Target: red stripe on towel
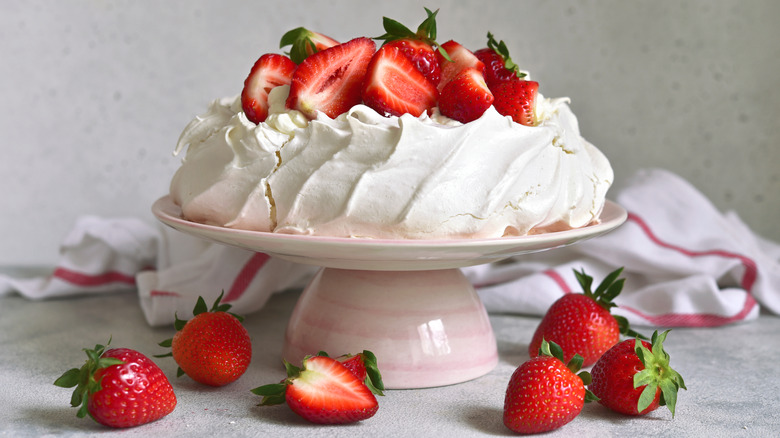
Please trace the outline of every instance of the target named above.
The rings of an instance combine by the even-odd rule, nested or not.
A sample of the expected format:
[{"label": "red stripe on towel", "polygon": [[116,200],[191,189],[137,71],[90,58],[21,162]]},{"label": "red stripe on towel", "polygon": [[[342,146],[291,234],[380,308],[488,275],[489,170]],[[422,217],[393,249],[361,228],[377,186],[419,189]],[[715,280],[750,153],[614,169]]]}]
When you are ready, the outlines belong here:
[{"label": "red stripe on towel", "polygon": [[563,294],[568,294],[572,292],[571,290],[561,275],[553,269],[550,269],[543,272],[546,275],[552,279],[560,288]]},{"label": "red stripe on towel", "polygon": [[155,297],[167,296],[176,297],[180,297],[180,294],[176,292],[168,291],[167,291],[154,290],[150,291],[150,296]]},{"label": "red stripe on towel", "polygon": [[662,326],[699,327],[713,327],[731,323],[742,320],[748,315],[757,304],[756,300],[750,293],[757,277],[757,265],[755,261],[743,255],[723,250],[717,250],[699,251],[686,249],[663,241],[655,235],[646,222],[634,213],[628,212],[628,220],[638,225],[650,241],[661,247],[676,251],[689,257],[713,256],[737,259],[741,262],[745,269],[740,285],[747,292],[745,302],[742,309],[733,316],[723,316],[712,314],[681,314],[673,313],[662,315],[648,315],[633,308],[625,306],[619,307],[638,315],[653,324]]},{"label": "red stripe on towel", "polygon": [[228,302],[236,300],[241,297],[255,277],[258,272],[270,258],[266,253],[255,253],[246,263],[237,276],[228,292],[222,301],[224,302]]},{"label": "red stripe on towel", "polygon": [[58,266],[53,273],[52,277],[78,286],[87,287],[91,287],[114,283],[121,283],[129,285],[135,285],[135,277],[118,272],[112,271],[100,274],[87,274],[78,272],[64,268]]}]

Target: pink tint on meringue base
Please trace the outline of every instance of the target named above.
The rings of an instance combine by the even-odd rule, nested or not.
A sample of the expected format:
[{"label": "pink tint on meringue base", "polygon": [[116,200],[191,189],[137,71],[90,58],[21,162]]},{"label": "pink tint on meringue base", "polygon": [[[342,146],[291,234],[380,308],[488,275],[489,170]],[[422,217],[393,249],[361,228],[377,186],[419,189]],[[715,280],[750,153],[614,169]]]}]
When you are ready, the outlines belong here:
[{"label": "pink tint on meringue base", "polygon": [[322,268],[302,294],[288,323],[283,354],[284,358],[293,364],[299,363],[304,356],[324,351],[333,356],[370,350],[376,355],[386,388],[399,389],[434,387],[464,382],[487,374],[496,366],[498,359],[495,337],[484,307],[473,287],[459,269],[420,271],[371,271]]}]

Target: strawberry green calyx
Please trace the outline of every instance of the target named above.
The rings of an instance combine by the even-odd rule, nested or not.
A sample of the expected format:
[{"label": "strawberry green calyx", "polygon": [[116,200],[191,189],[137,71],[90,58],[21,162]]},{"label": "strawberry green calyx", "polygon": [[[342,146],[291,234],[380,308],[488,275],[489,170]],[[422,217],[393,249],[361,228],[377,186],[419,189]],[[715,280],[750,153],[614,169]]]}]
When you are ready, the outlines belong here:
[{"label": "strawberry green calyx", "polygon": [[488,47],[498,54],[504,61],[504,68],[513,72],[519,79],[523,79],[527,77],[528,73],[519,69],[519,66],[513,62],[509,54],[509,50],[506,44],[503,40],[497,42],[491,32],[487,32],[488,43],[487,43]]},{"label": "strawberry green calyx", "polygon": [[638,338],[635,342],[635,352],[646,368],[633,376],[634,388],[645,386],[639,398],[637,409],[640,413],[653,402],[656,392],[660,387],[661,393],[659,405],[668,407],[674,418],[678,390],[682,388],[687,390],[682,377],[679,373],[670,367],[669,363],[670,355],[663,349],[663,344],[670,329],[662,333],[654,332],[651,339],[652,349],[647,349]]},{"label": "strawberry green calyx", "polygon": [[76,387],[71,398],[71,406],[78,407],[77,417],[82,418],[89,414],[88,407],[88,396],[102,390],[101,382],[95,379],[95,373],[100,369],[125,363],[119,359],[108,357],[101,357],[110,343],[111,337],[105,346],[98,344],[92,349],[83,349],[89,358],[81,368],[73,368],[67,371],[54,382],[55,386],[66,388]]},{"label": "strawberry green calyx", "polygon": [[404,39],[409,39],[418,40],[436,48],[443,57],[449,61],[452,61],[447,53],[436,41],[437,33],[436,20],[435,20],[438,10],[432,12],[429,8],[424,8],[428,17],[418,26],[416,33],[401,23],[387,17],[383,17],[383,26],[386,33],[373,39],[382,40],[386,43],[397,40]]},{"label": "strawberry green calyx", "polygon": [[598,397],[593,394],[587,387],[592,382],[592,377],[590,373],[586,371],[580,371],[583,363],[583,357],[576,353],[568,363],[565,362],[562,348],[557,343],[543,339],[539,351],[539,356],[546,356],[553,357],[563,362],[570,371],[578,376],[582,380],[585,387],[586,387],[584,400],[586,403],[594,401],[598,401]]},{"label": "strawberry green calyx", "polygon": [[371,392],[377,395],[383,396],[384,386],[383,381],[379,370],[376,356],[371,351],[365,350],[361,353],[362,355],[367,375],[364,382]]},{"label": "strawberry green calyx", "polygon": [[[574,270],[575,277],[583,289],[583,294],[591,298],[600,306],[608,311],[617,306],[613,301],[621,292],[625,282],[625,278],[619,278],[624,268],[621,267],[607,275],[597,287],[595,291],[591,290],[593,282],[593,278],[585,274],[584,269],[579,272]],[[619,328],[621,334],[631,337],[639,337],[640,339],[647,340],[646,336],[631,329],[627,319],[622,316],[612,314],[613,318],[617,321]]]},{"label": "strawberry green calyx", "polygon": [[299,64],[311,54],[317,52],[322,49],[317,44],[317,39],[326,37],[303,27],[298,27],[287,32],[283,35],[280,41],[280,48],[291,46],[290,50],[288,54],[291,60],[297,64]]}]

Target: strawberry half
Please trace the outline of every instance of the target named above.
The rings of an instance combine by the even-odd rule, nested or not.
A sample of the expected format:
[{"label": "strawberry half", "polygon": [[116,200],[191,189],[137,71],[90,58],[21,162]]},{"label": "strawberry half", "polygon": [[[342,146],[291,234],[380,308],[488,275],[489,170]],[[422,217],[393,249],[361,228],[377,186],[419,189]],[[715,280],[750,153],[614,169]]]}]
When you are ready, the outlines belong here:
[{"label": "strawberry half", "polygon": [[499,113],[505,116],[509,116],[517,123],[528,126],[535,126],[537,122],[535,109],[539,86],[538,82],[523,80],[515,77],[514,79],[500,82],[493,86],[492,91],[495,99],[493,105]]},{"label": "strawberry half", "polygon": [[474,68],[468,68],[462,71],[443,88],[438,104],[441,114],[464,123],[468,123],[480,117],[493,102],[494,98],[487,85],[481,72]]},{"label": "strawberry half", "polygon": [[68,388],[76,387],[71,398],[71,406],[80,408],[76,416],[82,418],[89,414],[96,422],[110,427],[121,428],[137,426],[158,420],[172,412],[178,403],[172,387],[162,370],[151,360],[144,355],[132,349],[120,348],[105,350],[106,346],[96,345],[94,349],[84,349],[89,359],[80,369],[74,368],[67,371],[53,383],[57,386]]},{"label": "strawberry half", "polygon": [[[365,350],[357,354],[347,354],[337,357],[336,360],[340,362],[370,389],[373,394],[383,396],[384,387],[376,356],[370,350]],[[321,351],[316,355],[321,356],[328,356],[327,353]]]},{"label": "strawberry half", "polygon": [[383,46],[375,54],[368,65],[362,91],[362,99],[365,104],[381,114],[399,116],[405,113],[409,113],[417,117],[427,110],[436,106],[438,94],[436,87],[427,79],[397,47]]},{"label": "strawberry half", "polygon": [[280,48],[291,46],[290,52],[288,53],[292,61],[299,65],[305,59],[312,54],[321,51],[339,44],[337,40],[320,33],[309,30],[303,27],[299,27],[286,32],[282,37],[280,43]]},{"label": "strawberry half", "polygon": [[[481,72],[484,70],[484,64],[469,50],[457,42],[450,40],[440,46],[442,50],[436,53],[437,59],[442,70],[441,79],[437,86],[440,91],[456,76],[462,71],[468,68],[474,68]],[[449,56],[449,61],[442,53],[443,50]]]},{"label": "strawberry half", "polygon": [[425,7],[427,17],[414,32],[399,22],[383,16],[383,25],[386,33],[376,38],[385,41],[383,46],[397,47],[412,63],[435,87],[441,79],[441,68],[436,54],[437,50],[442,57],[449,59],[448,54],[436,44],[436,35],[437,31],[435,18],[438,11],[432,11]]},{"label": "strawberry half", "polygon": [[268,95],[271,89],[278,86],[290,84],[296,64],[285,56],[277,54],[264,54],[256,61],[245,81],[241,96],[242,107],[248,119],[257,124],[265,121],[268,115]]},{"label": "strawberry half", "polygon": [[527,73],[520,70],[518,66],[513,62],[509,54],[509,50],[504,41],[497,42],[491,32],[487,33],[488,41],[488,47],[476,51],[474,54],[479,60],[483,62],[485,69],[484,73],[486,82],[491,89],[500,82],[526,78]]},{"label": "strawberry half", "polygon": [[325,424],[339,424],[357,422],[371,417],[378,411],[378,403],[374,395],[365,384],[340,362],[326,356],[309,356],[303,360],[302,368],[296,367],[285,361],[288,377],[280,383],[261,386],[251,390],[251,392],[264,397],[259,404],[265,406],[285,403],[298,415],[310,422]]},{"label": "strawberry half", "polygon": [[310,119],[316,118],[317,111],[321,111],[333,119],[355,105],[361,103],[361,88],[367,67],[376,49],[375,43],[370,38],[360,37],[313,54],[305,59],[295,70],[290,85],[290,92],[286,102],[287,108],[300,111]]}]

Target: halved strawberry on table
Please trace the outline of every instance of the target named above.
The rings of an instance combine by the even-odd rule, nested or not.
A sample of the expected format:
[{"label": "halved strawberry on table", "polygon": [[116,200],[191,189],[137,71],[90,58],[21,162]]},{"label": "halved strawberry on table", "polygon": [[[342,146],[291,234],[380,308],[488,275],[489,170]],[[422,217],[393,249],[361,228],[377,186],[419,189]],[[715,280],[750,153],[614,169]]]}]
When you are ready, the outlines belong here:
[{"label": "halved strawberry on table", "polygon": [[443,58],[448,58],[447,54],[436,42],[437,31],[435,18],[438,11],[432,11],[425,7],[427,18],[420,24],[415,32],[399,22],[383,16],[383,26],[386,33],[373,39],[384,40],[383,47],[397,47],[427,79],[436,87],[441,80],[441,67],[436,55],[437,51]]},{"label": "halved strawberry on table", "polygon": [[372,417],[378,411],[378,403],[374,394],[354,373],[338,360],[322,355],[305,357],[300,368],[284,361],[288,377],[280,383],[264,385],[250,390],[255,394],[263,397],[260,406],[268,406],[286,403],[295,413],[310,422],[325,424],[340,424],[358,422]]},{"label": "halved strawberry on table", "polygon": [[362,84],[368,65],[376,50],[376,45],[370,38],[360,37],[313,54],[302,61],[295,70],[290,85],[290,92],[286,102],[287,108],[300,111],[310,119],[316,118],[317,111],[321,111],[329,117],[334,118],[362,102],[361,95]]},{"label": "halved strawberry on table", "polygon": [[339,44],[337,40],[318,32],[312,31],[303,27],[299,27],[286,32],[282,37],[280,43],[280,48],[291,46],[289,53],[290,59],[298,65],[306,58],[314,53],[316,53]]},{"label": "halved strawberry on table", "polygon": [[408,112],[416,117],[437,105],[438,90],[413,64],[397,47],[383,46],[375,54],[368,65],[362,89],[362,98],[364,103],[379,113],[388,116],[400,116]]},{"label": "halved strawberry on table", "polygon": [[291,59],[283,55],[270,53],[262,55],[255,63],[245,81],[241,96],[242,107],[248,119],[257,124],[263,122],[267,118],[269,109],[268,96],[270,90],[278,86],[290,84],[296,65]]}]

